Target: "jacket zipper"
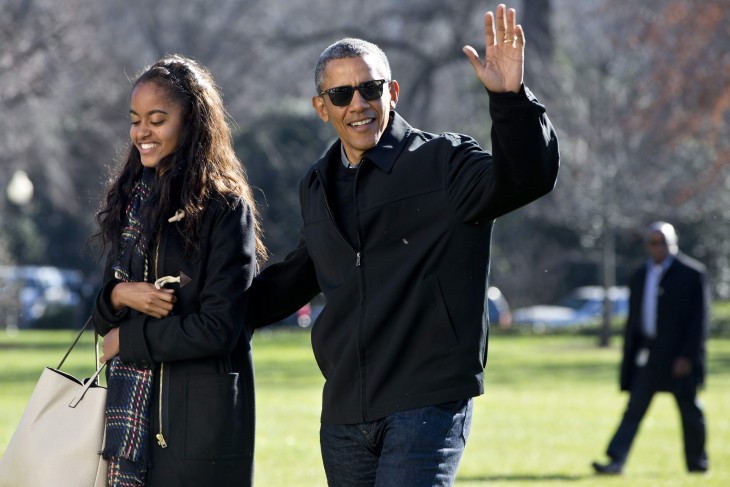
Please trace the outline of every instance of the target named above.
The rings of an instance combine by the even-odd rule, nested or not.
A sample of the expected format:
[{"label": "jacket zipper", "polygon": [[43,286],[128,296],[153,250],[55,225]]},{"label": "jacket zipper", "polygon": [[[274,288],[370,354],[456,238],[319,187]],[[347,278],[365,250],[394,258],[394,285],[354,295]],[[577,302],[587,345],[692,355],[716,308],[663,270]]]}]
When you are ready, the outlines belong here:
[{"label": "jacket zipper", "polygon": [[343,242],[352,250],[355,255],[356,260],[355,265],[356,267],[360,267],[361,263],[361,253],[358,249],[357,251],[344,236],[341,231],[341,230],[337,224],[330,206],[327,196],[326,186],[319,172],[320,171],[315,171],[316,176],[324,189],[323,193],[324,195],[325,206],[327,210],[329,216],[336,230],[336,232]]},{"label": "jacket zipper", "polygon": [[[363,331],[364,286],[362,277],[362,273],[359,273],[360,301],[361,312],[357,334],[358,350],[358,357],[361,375],[361,389],[360,393],[361,399],[361,414],[365,422],[368,417],[365,402],[366,391],[364,369],[365,371],[365,354],[362,335]],[[326,209],[338,235],[347,246],[352,250],[355,255],[355,268],[361,268],[361,264],[362,254],[360,250],[353,247],[351,243],[345,238],[337,224],[330,206],[325,185],[319,171],[314,171],[323,189],[324,200]],[[356,232],[358,240],[358,245],[360,244],[359,223],[356,211]],[[357,173],[355,180],[355,192],[357,184],[357,178],[361,166],[358,166]],[[357,209],[356,192],[354,198],[355,207]]]},{"label": "jacket zipper", "polygon": [[[163,434],[163,394],[164,372],[164,362],[160,362],[160,367],[158,409],[159,432],[156,435],[158,445],[162,448],[166,448],[168,446]],[[161,237],[160,235],[157,242],[155,253],[155,279],[157,280],[159,276],[158,262]]]},{"label": "jacket zipper", "polygon": [[162,391],[163,387],[164,367],[164,362],[160,364],[159,396],[159,431],[156,436],[157,442],[160,447],[165,448],[168,446],[164,437],[163,432],[162,420],[163,408]]},{"label": "jacket zipper", "polygon": [[[366,422],[370,421],[367,405],[367,375],[366,370],[367,362],[364,342],[365,298],[365,283],[362,269],[358,269],[357,275],[360,292],[360,313],[357,334],[361,387],[360,395],[362,419]],[[355,230],[357,241],[358,250],[356,253],[356,268],[361,267],[361,254],[360,250],[362,247],[359,228],[359,214],[357,210],[357,188],[360,168],[364,162],[364,158],[358,166],[353,189],[353,201],[355,208]]]}]

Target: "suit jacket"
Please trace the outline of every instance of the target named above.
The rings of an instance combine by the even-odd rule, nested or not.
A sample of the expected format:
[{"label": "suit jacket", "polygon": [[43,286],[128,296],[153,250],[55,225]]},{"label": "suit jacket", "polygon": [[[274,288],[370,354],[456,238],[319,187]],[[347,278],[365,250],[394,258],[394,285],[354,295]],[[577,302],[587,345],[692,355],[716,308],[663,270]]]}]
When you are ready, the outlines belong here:
[{"label": "suit jacket", "polygon": [[[656,391],[674,391],[695,389],[703,384],[706,370],[706,344],[710,303],[709,287],[704,266],[688,256],[678,252],[659,282],[656,316],[656,339],[647,342],[642,333],[642,306],[647,268],[643,265],[633,276],[630,283],[630,294],[629,313],[625,329],[623,358],[620,376],[621,390],[629,390],[636,371],[636,356],[641,348],[648,345],[650,352],[647,368],[652,386]],[[684,379],[673,379],[672,374],[673,361],[679,357],[685,357],[692,362],[692,373]]]}]

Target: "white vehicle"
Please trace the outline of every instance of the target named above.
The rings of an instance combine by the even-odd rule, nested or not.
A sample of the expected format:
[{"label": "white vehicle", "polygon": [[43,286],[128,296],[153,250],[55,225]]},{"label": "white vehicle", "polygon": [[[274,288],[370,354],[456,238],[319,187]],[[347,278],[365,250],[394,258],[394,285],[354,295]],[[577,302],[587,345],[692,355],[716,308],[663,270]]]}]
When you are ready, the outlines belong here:
[{"label": "white vehicle", "polygon": [[[514,324],[532,326],[534,330],[538,332],[550,329],[572,326],[581,326],[597,324],[602,320],[605,291],[602,286],[584,286],[576,289],[553,305],[538,305],[520,308],[513,310],[512,316]],[[628,312],[629,291],[627,287],[620,286],[609,288],[609,297],[612,307],[612,318],[617,319],[626,319]]]}]

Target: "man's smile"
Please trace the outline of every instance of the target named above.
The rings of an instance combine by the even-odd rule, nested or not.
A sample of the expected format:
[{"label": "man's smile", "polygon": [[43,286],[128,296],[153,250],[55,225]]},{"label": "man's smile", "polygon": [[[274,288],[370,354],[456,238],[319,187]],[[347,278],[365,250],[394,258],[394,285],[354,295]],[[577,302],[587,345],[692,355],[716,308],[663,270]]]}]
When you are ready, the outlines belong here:
[{"label": "man's smile", "polygon": [[357,121],[349,123],[350,126],[355,128],[364,126],[369,124],[373,122],[375,118],[368,118],[366,119]]}]

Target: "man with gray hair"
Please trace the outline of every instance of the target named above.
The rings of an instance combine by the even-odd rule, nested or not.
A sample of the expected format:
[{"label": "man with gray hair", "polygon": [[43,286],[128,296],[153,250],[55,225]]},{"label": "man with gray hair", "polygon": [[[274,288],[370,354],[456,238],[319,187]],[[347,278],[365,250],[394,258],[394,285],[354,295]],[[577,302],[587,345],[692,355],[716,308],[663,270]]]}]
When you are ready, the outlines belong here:
[{"label": "man with gray hair", "polygon": [[400,92],[384,53],[375,44],[357,39],[343,39],[324,50],[315,71],[316,93],[311,102],[318,116],[336,130],[339,139],[309,170],[299,185],[303,230],[299,245],[282,261],[263,270],[250,289],[248,325],[261,326],[291,314],[321,291],[327,303],[313,326],[311,339],[315,357],[325,378],[320,431],[321,452],[329,486],[451,486],[469,434],[473,397],[483,393],[488,331],[486,308],[491,234],[495,219],[552,191],[559,167],[557,137],[544,108],[523,84],[524,35],[515,21],[515,11],[501,4],[494,13],[485,14],[486,57],[482,60],[472,46],[463,49],[490,99],[493,155],[483,150],[472,137],[454,133],[432,134],[414,128],[395,111]]},{"label": "man with gray hair", "polygon": [[660,221],[650,224],[645,235],[645,244],[649,259],[631,278],[629,311],[624,338],[624,351],[620,377],[621,390],[630,391],[629,401],[619,426],[607,449],[611,461],[605,464],[594,462],[593,467],[598,474],[620,474],[642,419],[655,392],[671,392],[675,397],[682,419],[686,466],[689,472],[707,472],[709,465],[705,447],[706,431],[704,415],[696,395],[703,383],[706,370],[706,344],[710,303],[709,289],[704,266],[679,251],[677,235],[672,224]]}]

